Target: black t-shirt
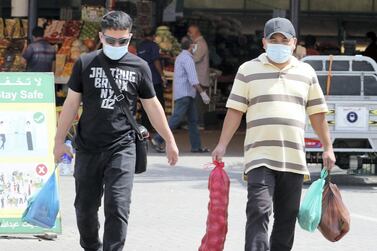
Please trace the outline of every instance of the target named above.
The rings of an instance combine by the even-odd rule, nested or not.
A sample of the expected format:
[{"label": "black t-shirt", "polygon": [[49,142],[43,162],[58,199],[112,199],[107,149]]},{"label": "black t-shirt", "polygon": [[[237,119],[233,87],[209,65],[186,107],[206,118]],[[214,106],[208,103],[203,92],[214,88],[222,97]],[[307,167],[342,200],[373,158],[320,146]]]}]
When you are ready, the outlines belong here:
[{"label": "black t-shirt", "polygon": [[126,116],[120,109],[121,102],[126,100],[116,101],[114,93],[103,69],[102,68],[98,57],[102,56],[107,60],[112,74],[120,90],[125,96],[130,106],[131,113],[135,116],[136,110],[136,106],[138,97],[145,99],[153,98],[155,93],[151,77],[151,73],[147,63],[143,60],[135,55],[128,53],[122,58],[116,61],[110,59],[103,55],[103,51],[95,51],[85,55],[75,63],[72,74],[68,83],[69,88],[82,94],[83,111],[79,121],[75,143],[78,151],[99,152],[111,149],[125,141],[132,128],[128,122]]}]

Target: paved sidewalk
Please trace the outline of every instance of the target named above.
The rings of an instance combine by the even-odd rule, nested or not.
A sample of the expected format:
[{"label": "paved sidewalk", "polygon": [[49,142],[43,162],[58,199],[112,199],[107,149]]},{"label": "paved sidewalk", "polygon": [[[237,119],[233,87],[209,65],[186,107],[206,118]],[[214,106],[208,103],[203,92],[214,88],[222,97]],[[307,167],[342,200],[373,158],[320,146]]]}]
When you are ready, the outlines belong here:
[{"label": "paved sidewalk", "polygon": [[[149,157],[150,166],[147,173],[137,176],[135,181],[129,226],[129,233],[125,250],[130,251],[196,251],[205,232],[208,198],[207,181],[210,170],[201,166],[210,161],[209,155],[204,156],[200,155],[181,157],[177,167],[171,168],[166,165],[166,159],[164,155]],[[336,251],[371,251],[376,250],[377,223],[377,188],[370,187],[360,188],[353,188],[341,187],[342,195],[352,214],[352,224],[350,233],[339,243],[331,243],[324,239],[319,232],[309,233],[302,230],[297,226],[294,251],[313,251],[317,250]],[[63,232],[55,241],[39,241],[35,239],[0,239],[0,250],[9,251],[80,251],[79,239],[76,227],[73,204],[74,196],[74,178],[66,176],[61,178],[61,196]],[[231,180],[230,198],[228,222],[229,228],[224,251],[243,251],[243,246],[245,219],[246,187],[242,179],[242,157],[230,157],[225,159],[226,163],[226,170]],[[103,221],[102,210],[101,208],[101,221]]]},{"label": "paved sidewalk", "polygon": [[[161,154],[151,153],[148,172],[136,177],[134,186],[128,235],[125,250],[130,251],[197,251],[204,233],[207,214],[208,193],[207,182],[210,170],[202,165],[211,162],[210,154],[190,154],[187,142],[187,134],[178,132],[177,138],[181,153],[181,157],[176,168],[167,167],[165,155]],[[342,196],[351,213],[351,230],[348,235],[338,243],[330,243],[317,231],[310,233],[301,230],[299,226],[296,227],[296,236],[293,251],[372,251],[377,250],[377,187],[370,186],[356,187],[349,187],[340,185]],[[77,251],[82,250],[79,245],[79,238],[77,230],[73,205],[74,197],[74,177],[66,176],[61,178],[61,206],[63,233],[54,241],[39,240],[30,236],[11,236],[7,239],[0,237],[0,251]],[[243,134],[239,133],[231,143],[227,157],[225,158],[226,170],[231,180],[230,199],[228,221],[229,225],[224,251],[243,251],[246,197],[247,193],[245,184],[242,179],[242,156]],[[218,137],[218,132],[206,132],[203,137],[204,145],[213,148]],[[103,226],[103,212],[101,207],[101,225]],[[308,186],[304,187],[304,194]]]}]

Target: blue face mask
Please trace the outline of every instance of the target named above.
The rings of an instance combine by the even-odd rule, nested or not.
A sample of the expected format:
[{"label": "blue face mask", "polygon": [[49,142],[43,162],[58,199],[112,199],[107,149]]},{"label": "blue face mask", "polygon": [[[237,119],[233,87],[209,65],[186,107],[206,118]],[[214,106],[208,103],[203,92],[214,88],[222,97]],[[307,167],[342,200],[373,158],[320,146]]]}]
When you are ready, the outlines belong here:
[{"label": "blue face mask", "polygon": [[290,45],[276,44],[267,44],[267,47],[266,52],[269,59],[274,62],[279,64],[287,62],[290,58],[292,54],[292,48]]},{"label": "blue face mask", "polygon": [[117,47],[105,44],[103,44],[103,51],[105,55],[109,58],[113,60],[118,60],[122,58],[127,52],[128,54],[128,45],[122,46]]}]

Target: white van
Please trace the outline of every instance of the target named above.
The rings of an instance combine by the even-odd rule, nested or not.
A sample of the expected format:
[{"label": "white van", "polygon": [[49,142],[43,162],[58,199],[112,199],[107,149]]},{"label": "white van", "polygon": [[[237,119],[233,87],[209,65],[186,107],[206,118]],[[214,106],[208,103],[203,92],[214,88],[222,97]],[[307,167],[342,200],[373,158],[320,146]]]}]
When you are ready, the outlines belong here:
[{"label": "white van", "polygon": [[[372,164],[376,161],[377,143],[377,65],[375,61],[368,57],[356,55],[358,56],[307,56],[301,60],[311,65],[315,70],[317,74],[319,82],[324,93],[329,109],[327,116],[328,123],[333,142],[334,151],[337,159],[336,165],[343,169],[360,169],[363,164]],[[309,122],[307,124],[305,140],[308,163],[321,163],[321,145]],[[375,165],[370,165],[373,170]],[[375,173],[376,169],[369,172]]]}]

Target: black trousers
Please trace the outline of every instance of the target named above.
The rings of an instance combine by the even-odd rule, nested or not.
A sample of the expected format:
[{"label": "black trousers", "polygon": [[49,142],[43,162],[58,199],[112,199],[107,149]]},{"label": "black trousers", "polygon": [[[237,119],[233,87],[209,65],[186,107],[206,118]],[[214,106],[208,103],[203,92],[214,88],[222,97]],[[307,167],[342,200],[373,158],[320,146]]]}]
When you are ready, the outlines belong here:
[{"label": "black trousers", "polygon": [[[303,181],[303,175],[294,173],[274,171],[263,166],[252,170],[248,173],[248,199],[246,211],[247,216],[245,246],[245,251],[286,251],[291,250],[293,245],[296,220],[299,208]],[[272,209],[274,213],[274,223],[270,239],[268,242],[268,224]]]},{"label": "black trousers", "polygon": [[[74,204],[76,211],[77,223],[80,234],[80,244],[85,251],[122,251],[125,243],[127,230],[131,199],[131,195],[135,168],[135,148],[134,137],[130,136],[130,140],[123,145],[112,151],[100,153],[85,153],[78,151],[76,155],[75,171],[74,173],[76,189],[76,196]],[[101,204],[101,198],[104,193],[104,204],[105,220],[104,227],[103,246],[100,240],[98,232],[100,225],[98,219],[98,210]]]}]

